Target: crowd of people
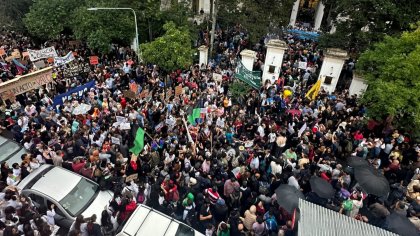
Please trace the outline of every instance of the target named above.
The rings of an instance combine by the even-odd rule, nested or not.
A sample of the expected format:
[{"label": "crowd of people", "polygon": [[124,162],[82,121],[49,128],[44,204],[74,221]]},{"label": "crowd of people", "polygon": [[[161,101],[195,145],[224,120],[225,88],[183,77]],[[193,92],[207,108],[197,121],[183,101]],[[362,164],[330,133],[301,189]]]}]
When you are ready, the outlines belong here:
[{"label": "crowd of people", "polygon": [[[407,133],[393,128],[390,121],[383,123],[367,120],[364,107],[358,104],[357,97],[345,90],[331,94],[322,89],[313,101],[304,95],[315,84],[324,56],[315,41],[300,39],[286,34],[284,39],[288,44],[280,74],[275,84],[267,82],[258,90],[251,89],[241,97],[232,97],[230,89],[237,81],[234,77],[235,66],[241,50],[250,46],[246,32],[238,25],[231,30],[218,32],[215,42],[216,58],[207,65],[193,65],[188,69],[173,71],[166,75],[155,65],[140,63],[130,48],[114,45],[109,54],[99,56],[99,65],[89,65],[88,57],[95,54],[85,44],[71,45],[65,36],[45,43],[42,47],[54,45],[59,55],[76,52],[76,60],[65,66],[54,68],[54,84],[16,96],[16,101],[4,101],[1,110],[1,128],[27,149],[21,163],[1,164],[1,211],[0,229],[4,235],[50,235],[54,221],[54,205],[44,209],[36,209],[29,198],[20,195],[15,185],[42,164],[50,164],[69,169],[97,182],[103,190],[113,190],[114,198],[102,215],[100,224],[95,223],[95,216],[78,216],[68,235],[114,235],[118,225],[124,222],[135,209],[137,204],[146,204],[191,226],[207,236],[244,235],[295,235],[293,213],[281,206],[281,198],[274,192],[282,184],[293,186],[304,194],[307,200],[363,221],[386,228],[385,218],[393,212],[406,216],[419,230],[420,148]],[[383,173],[390,183],[391,191],[388,196],[374,196],[356,184],[352,170],[347,164],[348,156],[355,156],[368,162]],[[41,48],[29,38],[14,32],[1,30],[0,46],[9,54],[16,48],[22,53],[28,49]],[[19,71],[13,62],[4,62],[0,68],[2,82],[12,79],[19,73],[24,74],[36,70],[33,63],[23,58],[26,71]],[[317,175],[332,185],[336,194],[325,200],[311,190],[310,178]],[[61,105],[53,106],[53,97],[94,80],[96,85],[81,95],[74,94]],[[144,148],[138,156],[130,152],[138,127],[145,129]],[[186,124],[185,120],[194,108],[201,108],[200,118]],[[255,67],[260,69],[264,62],[264,47],[260,47]],[[80,104],[90,105],[90,109],[83,114],[72,114]],[[298,61],[307,61],[307,70],[298,68]],[[76,65],[81,69],[74,74],[66,72]],[[215,79],[214,74],[221,74],[221,80]],[[182,87],[181,93],[176,92],[178,85]]]}]

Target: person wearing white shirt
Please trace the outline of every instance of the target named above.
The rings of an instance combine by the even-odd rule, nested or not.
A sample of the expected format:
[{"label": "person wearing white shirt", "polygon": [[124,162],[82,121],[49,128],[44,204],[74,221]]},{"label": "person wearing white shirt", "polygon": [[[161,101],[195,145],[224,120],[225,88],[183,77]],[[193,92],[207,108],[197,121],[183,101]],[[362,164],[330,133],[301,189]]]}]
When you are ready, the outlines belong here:
[{"label": "person wearing white shirt", "polygon": [[298,182],[299,175],[297,174],[292,175],[291,177],[289,177],[288,181],[288,185],[292,186],[299,190],[300,190],[300,186]]},{"label": "person wearing white shirt", "polygon": [[47,223],[52,226],[55,225],[55,221],[54,219],[55,213],[56,215],[54,208],[55,210],[55,206],[56,205],[52,204],[49,206],[49,210],[47,210],[46,215]]},{"label": "person wearing white shirt", "polygon": [[7,179],[6,180],[6,184],[9,186],[14,186],[18,184],[17,178],[13,175],[13,171],[11,170],[9,170]]},{"label": "person wearing white shirt", "polygon": [[271,172],[272,175],[276,175],[277,173],[280,174],[282,173],[282,166],[280,160],[275,160],[270,162]]}]

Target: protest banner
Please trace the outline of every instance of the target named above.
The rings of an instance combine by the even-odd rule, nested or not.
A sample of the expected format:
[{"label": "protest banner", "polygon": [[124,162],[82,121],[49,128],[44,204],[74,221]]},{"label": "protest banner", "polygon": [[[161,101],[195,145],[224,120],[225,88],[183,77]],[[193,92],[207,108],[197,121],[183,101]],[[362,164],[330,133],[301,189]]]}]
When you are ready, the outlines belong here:
[{"label": "protest banner", "polygon": [[176,86],[175,89],[175,96],[178,96],[182,94],[183,92],[183,88],[180,84],[179,86]]},{"label": "protest banner", "polygon": [[71,96],[75,93],[77,98],[83,97],[84,93],[88,91],[89,89],[94,87],[95,85],[95,81],[91,81],[89,82],[84,84],[80,86],[74,88],[65,93],[60,94],[54,97],[53,102],[53,106],[56,107],[57,105],[61,105],[64,104],[65,101],[70,100],[74,97]]},{"label": "protest banner", "polygon": [[99,64],[99,60],[98,56],[90,56],[89,61],[90,59],[90,63],[91,65],[95,65]]},{"label": "protest banner", "polygon": [[13,99],[13,95],[14,96],[25,93],[25,92],[36,89],[44,85],[53,81],[52,76],[52,67],[49,67],[23,76],[21,76],[16,78],[9,81],[3,82],[5,83],[0,84],[0,97],[4,100]]},{"label": "protest banner", "polygon": [[0,48],[0,56],[6,55],[6,53],[4,49],[5,48]]},{"label": "protest banner", "polygon": [[66,56],[62,57],[55,57],[54,60],[54,66],[59,67],[57,66],[61,66],[70,62],[74,60],[75,59],[73,54],[71,53],[73,52],[69,52]]},{"label": "protest banner", "polygon": [[42,59],[49,58],[57,57],[58,56],[56,52],[54,47],[50,47],[39,50],[34,50],[28,49],[27,52],[28,50],[30,60],[34,62],[35,61]]}]

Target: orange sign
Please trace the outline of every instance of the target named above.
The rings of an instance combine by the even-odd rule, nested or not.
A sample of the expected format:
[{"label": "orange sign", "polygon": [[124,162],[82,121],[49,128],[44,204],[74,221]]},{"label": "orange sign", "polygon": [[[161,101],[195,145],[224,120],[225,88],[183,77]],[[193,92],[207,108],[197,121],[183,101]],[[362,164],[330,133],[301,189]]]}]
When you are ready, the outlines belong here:
[{"label": "orange sign", "polygon": [[2,56],[6,54],[5,50],[3,49],[5,48],[0,48],[0,56]]},{"label": "orange sign", "polygon": [[48,63],[52,64],[53,62],[54,64],[54,59],[53,58],[49,58],[47,59]]},{"label": "orange sign", "polygon": [[90,56],[90,63],[91,65],[95,65],[99,64],[99,60],[98,56]]},{"label": "orange sign", "polygon": [[75,51],[72,52],[73,56],[78,56],[78,53]]}]

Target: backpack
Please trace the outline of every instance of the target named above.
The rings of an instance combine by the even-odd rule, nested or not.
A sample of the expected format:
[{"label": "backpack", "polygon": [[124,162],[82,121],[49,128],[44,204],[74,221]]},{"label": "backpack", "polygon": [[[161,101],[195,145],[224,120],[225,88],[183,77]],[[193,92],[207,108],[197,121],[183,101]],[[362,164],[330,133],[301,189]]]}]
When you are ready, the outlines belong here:
[{"label": "backpack", "polygon": [[144,193],[139,192],[136,198],[137,202],[138,203],[142,204],[144,202],[145,198]]}]

